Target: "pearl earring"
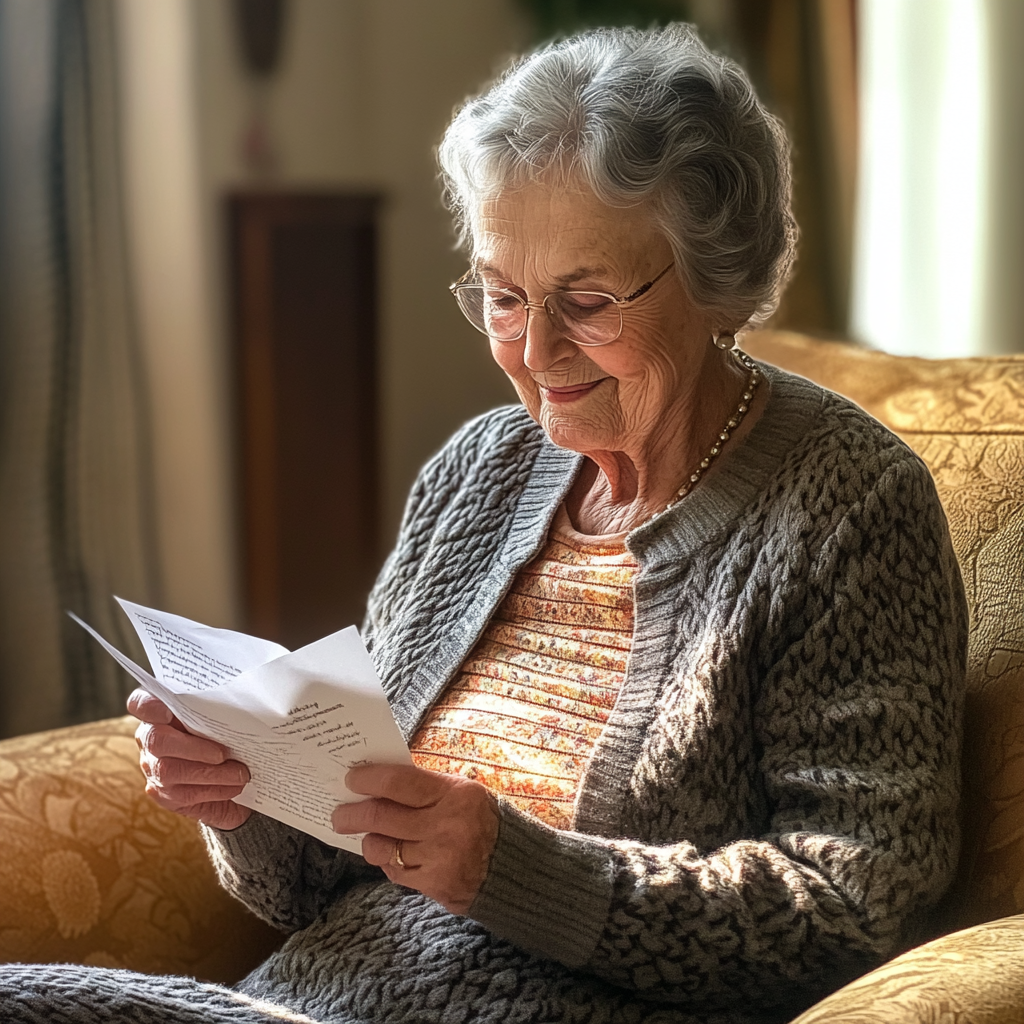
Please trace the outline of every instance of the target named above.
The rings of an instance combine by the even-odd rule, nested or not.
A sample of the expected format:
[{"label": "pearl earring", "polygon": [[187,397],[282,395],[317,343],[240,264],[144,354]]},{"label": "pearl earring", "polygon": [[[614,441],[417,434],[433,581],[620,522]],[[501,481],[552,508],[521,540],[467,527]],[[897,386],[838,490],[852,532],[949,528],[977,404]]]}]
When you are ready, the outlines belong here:
[{"label": "pearl earring", "polygon": [[732,334],[723,333],[714,337],[714,343],[717,348],[724,351],[734,351],[737,347],[736,337]]}]

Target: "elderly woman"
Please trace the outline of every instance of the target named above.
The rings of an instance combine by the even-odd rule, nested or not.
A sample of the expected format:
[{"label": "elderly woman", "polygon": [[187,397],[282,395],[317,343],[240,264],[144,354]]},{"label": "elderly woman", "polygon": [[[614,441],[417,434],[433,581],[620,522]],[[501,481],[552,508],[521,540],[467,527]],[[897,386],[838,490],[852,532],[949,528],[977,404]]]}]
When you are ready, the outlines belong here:
[{"label": "elderly woman", "polygon": [[688,27],[654,31],[599,30],[539,50],[458,111],[439,149],[445,188],[472,262],[453,294],[517,390],[522,406],[499,409],[466,425],[426,467],[412,492],[396,546],[372,592],[364,634],[418,767],[368,766],[352,771],[349,785],[370,799],[337,809],[336,830],[367,833],[360,859],[232,803],[247,774],[213,743],[182,733],[153,698],[132,697],[150,792],[161,804],[201,820],[223,885],[291,937],[235,991],[190,982],[68,967],[32,976],[40,997],[4,1020],[45,1020],[41,1008],[77,1006],[73,1020],[558,1021],[779,1021],[898,950],[952,879],[957,853],[958,754],[966,627],[962,589],[942,512],[926,468],[900,441],[848,401],[739,353],[734,336],[774,310],[795,250],[786,139],[737,66],[708,52]]}]

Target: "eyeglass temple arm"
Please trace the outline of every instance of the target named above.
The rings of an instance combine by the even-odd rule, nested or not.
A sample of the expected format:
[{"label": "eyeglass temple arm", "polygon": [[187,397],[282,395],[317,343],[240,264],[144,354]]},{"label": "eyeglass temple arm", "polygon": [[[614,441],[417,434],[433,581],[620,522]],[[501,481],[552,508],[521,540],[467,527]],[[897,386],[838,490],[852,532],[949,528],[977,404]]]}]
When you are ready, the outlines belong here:
[{"label": "eyeglass temple arm", "polygon": [[[674,265],[674,261],[667,266],[654,278],[626,297],[613,299],[618,304],[628,303],[642,296],[654,286]],[[453,294],[460,285],[468,284],[467,279],[476,272],[471,267],[456,281],[449,285],[449,289]],[[519,296],[515,296],[527,306],[535,305]],[[511,292],[514,296],[517,293]]]},{"label": "eyeglass temple arm", "polygon": [[628,303],[642,296],[648,291],[662,278],[663,278],[674,265],[674,260],[653,279],[649,282],[643,285],[633,293],[623,298],[615,300],[617,304]]}]

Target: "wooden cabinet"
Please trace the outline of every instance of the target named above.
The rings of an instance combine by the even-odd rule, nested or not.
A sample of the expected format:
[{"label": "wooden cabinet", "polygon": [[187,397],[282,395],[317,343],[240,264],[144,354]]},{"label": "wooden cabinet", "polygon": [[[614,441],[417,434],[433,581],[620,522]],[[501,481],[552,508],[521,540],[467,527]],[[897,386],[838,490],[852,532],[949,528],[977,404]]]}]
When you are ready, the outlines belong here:
[{"label": "wooden cabinet", "polygon": [[378,566],[375,331],[376,198],[356,195],[255,193],[231,195],[228,203],[235,337],[234,361],[244,596],[249,630],[293,648],[345,626],[361,623],[366,596]]}]

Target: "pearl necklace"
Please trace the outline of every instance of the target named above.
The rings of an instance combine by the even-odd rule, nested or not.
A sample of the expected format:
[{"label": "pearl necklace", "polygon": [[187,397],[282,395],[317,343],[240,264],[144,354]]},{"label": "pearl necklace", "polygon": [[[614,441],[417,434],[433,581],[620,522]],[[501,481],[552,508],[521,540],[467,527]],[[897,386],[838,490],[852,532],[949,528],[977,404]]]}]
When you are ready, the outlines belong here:
[{"label": "pearl necklace", "polygon": [[731,435],[731,431],[737,429],[748,411],[762,378],[761,370],[750,356],[735,348],[736,359],[751,373],[742,395],[741,400],[736,410],[724,426],[714,444],[698,466],[663,509],[662,512],[669,510],[690,492],[721,451]]}]

